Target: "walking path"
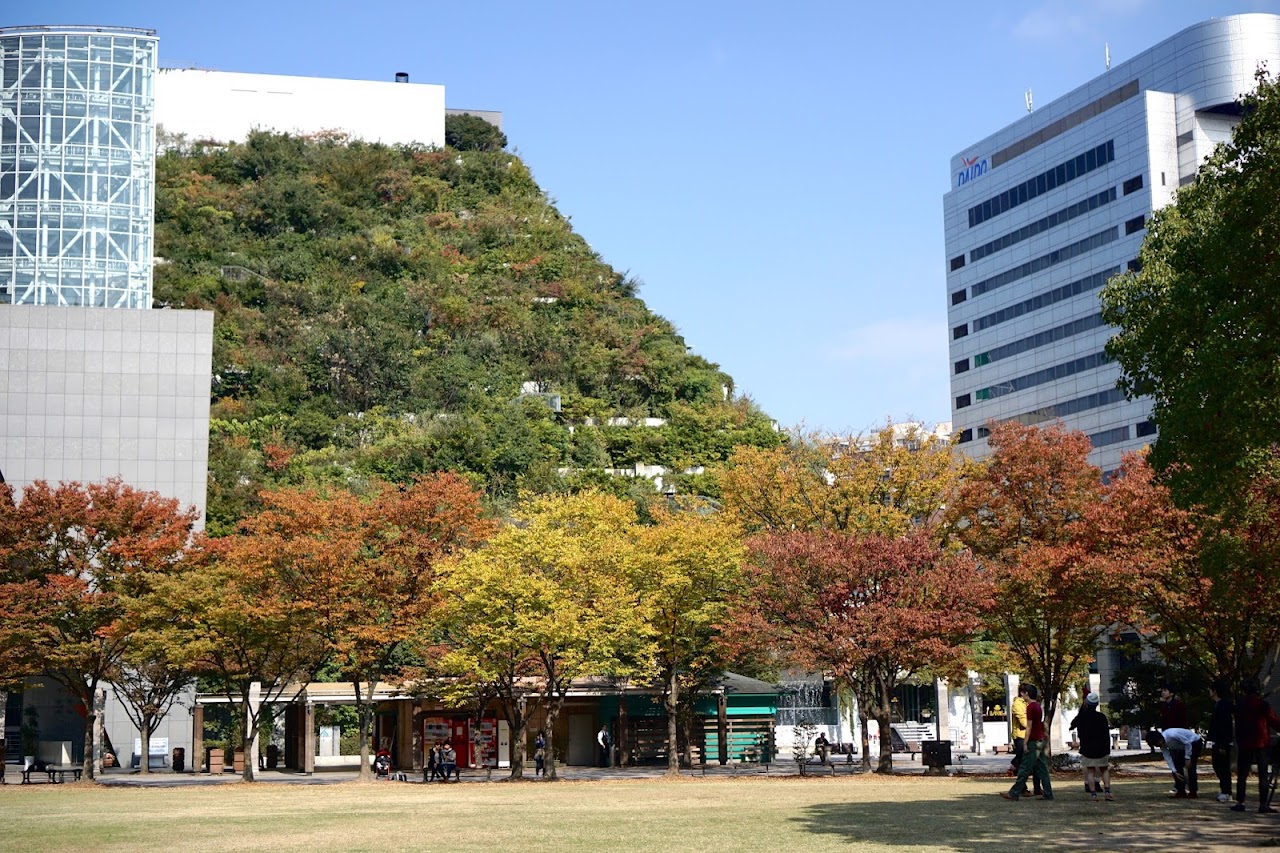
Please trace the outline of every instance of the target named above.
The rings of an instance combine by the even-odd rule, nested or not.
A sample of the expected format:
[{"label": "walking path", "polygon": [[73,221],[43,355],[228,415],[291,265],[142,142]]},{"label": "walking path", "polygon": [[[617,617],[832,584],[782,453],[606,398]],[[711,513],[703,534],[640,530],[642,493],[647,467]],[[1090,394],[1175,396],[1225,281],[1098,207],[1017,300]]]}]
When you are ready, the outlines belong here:
[{"label": "walking path", "polygon": [[[145,776],[128,769],[117,768],[104,771],[98,781],[105,785],[170,787],[235,784],[241,781],[238,774],[175,773],[167,770],[153,771]],[[579,781],[654,779],[665,775],[666,767],[651,765],[623,768],[605,768],[561,765],[556,768],[560,779]],[[702,768],[681,771],[683,775],[730,778],[751,776],[794,777],[800,773],[795,761],[780,761],[765,768],[752,764],[722,766],[714,763]],[[320,770],[310,776],[291,770],[259,770],[257,776],[259,782],[278,784],[323,785],[354,781],[359,775],[355,768]],[[948,769],[949,775],[1002,776],[1009,765],[1009,756],[954,754],[955,762]],[[1112,755],[1118,758],[1133,757],[1120,765],[1120,772],[1144,775],[1168,774],[1168,770],[1160,758],[1146,750],[1117,750]],[[904,753],[894,755],[894,773],[908,775],[924,775],[926,769],[919,761]],[[462,770],[461,781],[465,783],[480,783],[505,779],[508,774],[506,769],[494,769],[491,776],[486,770]],[[837,757],[836,775],[864,772],[857,762],[851,766]],[[816,763],[810,763],[805,770],[811,775],[830,774]],[[410,783],[422,784],[422,776],[419,772],[406,774]],[[526,771],[527,778],[532,778],[531,768]]]}]

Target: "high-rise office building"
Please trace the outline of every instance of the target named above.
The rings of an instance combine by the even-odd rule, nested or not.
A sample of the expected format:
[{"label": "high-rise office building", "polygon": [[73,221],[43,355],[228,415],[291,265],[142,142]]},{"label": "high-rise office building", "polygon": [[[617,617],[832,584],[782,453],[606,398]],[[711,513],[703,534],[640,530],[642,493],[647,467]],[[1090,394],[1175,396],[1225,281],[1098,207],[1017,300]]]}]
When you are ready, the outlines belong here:
[{"label": "high-rise office building", "polygon": [[1014,420],[1029,424],[1057,421],[1088,434],[1094,448],[1089,459],[1107,472],[1118,466],[1122,453],[1152,442],[1155,432],[1149,399],[1129,400],[1115,387],[1121,371],[1103,351],[1114,330],[1102,323],[1098,293],[1109,277],[1135,266],[1149,213],[1173,201],[1177,188],[1193,180],[1201,163],[1219,142],[1227,140],[1240,115],[1240,96],[1254,87],[1254,73],[1261,63],[1280,70],[1280,15],[1249,14],[1211,20],[1192,26],[969,147],[951,160],[951,189],[944,197],[953,425],[964,451],[978,457],[986,456],[988,422]]},{"label": "high-rise office building", "polygon": [[149,308],[151,304],[154,174],[154,84],[158,45],[154,31],[119,27],[44,26],[0,28],[0,304]]}]

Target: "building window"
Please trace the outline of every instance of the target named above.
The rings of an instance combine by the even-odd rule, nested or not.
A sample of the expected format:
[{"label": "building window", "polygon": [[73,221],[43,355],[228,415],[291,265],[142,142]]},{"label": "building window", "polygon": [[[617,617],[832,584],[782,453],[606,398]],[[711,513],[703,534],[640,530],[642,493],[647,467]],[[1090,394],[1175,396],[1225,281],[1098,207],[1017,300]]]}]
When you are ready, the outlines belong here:
[{"label": "building window", "polygon": [[975,261],[1028,239],[1113,201],[1117,198],[1116,188],[1112,187],[1104,191],[1077,202],[1034,222],[1006,234],[972,250],[969,255],[970,261]]},{"label": "building window", "polygon": [[967,300],[967,289],[962,289],[951,294],[951,303],[953,306],[961,303]]},{"label": "building window", "polygon": [[950,271],[955,271],[965,266],[966,261],[966,257],[962,254],[950,260]]},{"label": "building window", "polygon": [[1156,426],[1150,418],[1137,424],[1135,429],[1136,437],[1143,437],[1155,435],[1157,431]]},{"label": "building window", "polygon": [[968,334],[968,323],[962,324],[953,328],[953,340],[957,340],[966,337]]},{"label": "building window", "polygon": [[1115,241],[1119,237],[1118,228],[1111,227],[1084,239],[1068,245],[998,274],[978,282],[971,287],[971,293],[975,297],[1094,250]]},{"label": "building window", "polygon": [[1125,234],[1130,235],[1144,228],[1145,226],[1145,216],[1138,216],[1125,222]]},{"label": "building window", "polygon": [[973,428],[966,428],[960,432],[958,439],[958,443],[970,443],[973,439]]},{"label": "building window", "polygon": [[968,393],[955,397],[955,405],[956,409],[959,409],[967,407],[971,405],[971,397]]},{"label": "building window", "polygon": [[1097,448],[1129,440],[1129,428],[1126,424],[1125,426],[1120,427],[1092,434],[1088,436],[1093,447]]},{"label": "building window", "polygon": [[1101,288],[1109,278],[1121,272],[1119,267],[1113,267],[1104,271],[1058,287],[977,319],[973,324],[974,331],[980,331],[1042,308],[1047,307],[1080,294]]},{"label": "building window", "polygon": [[1142,264],[1140,259],[1133,259],[1128,261],[1126,267],[1128,272],[1140,272],[1142,268]]},{"label": "building window", "polygon": [[967,358],[954,362],[954,374],[960,374],[966,372],[970,369],[970,360]]},{"label": "building window", "polygon": [[1125,181],[1122,186],[1123,194],[1126,196],[1143,188],[1144,183],[1142,174],[1138,175]]},{"label": "building window", "polygon": [[971,228],[1105,165],[1114,160],[1114,140],[1109,140],[1095,148],[1025,181],[968,209],[968,221]]}]

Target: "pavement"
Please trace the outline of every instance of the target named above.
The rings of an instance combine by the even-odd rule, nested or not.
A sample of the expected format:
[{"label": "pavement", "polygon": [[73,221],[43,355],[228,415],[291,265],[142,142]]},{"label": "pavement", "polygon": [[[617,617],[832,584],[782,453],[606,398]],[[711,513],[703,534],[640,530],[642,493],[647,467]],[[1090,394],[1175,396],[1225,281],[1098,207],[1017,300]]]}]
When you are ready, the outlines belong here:
[{"label": "pavement", "polygon": [[[145,776],[127,768],[112,768],[104,771],[97,781],[108,786],[137,787],[177,787],[237,784],[242,781],[239,775],[231,773],[215,774],[155,770]],[[581,781],[656,779],[665,776],[666,766],[648,765],[639,767],[607,768],[575,766],[557,766],[557,773],[560,779]],[[762,777],[793,777],[799,775],[799,767],[795,761],[780,761],[765,768],[755,764],[733,764],[722,766],[717,763],[682,771],[682,775],[729,778],[753,776]],[[290,770],[259,770],[257,776],[259,782],[271,784],[326,785],[355,781],[359,775],[357,769],[349,768],[323,769],[309,775]],[[1009,765],[1009,756],[979,755],[953,752],[953,764],[947,768],[948,776],[1003,776]],[[1113,757],[1124,759],[1119,769],[1125,773],[1156,776],[1169,773],[1160,757],[1145,750],[1113,750]],[[464,769],[461,773],[461,783],[483,783],[507,779],[507,770]],[[926,771],[918,755],[913,759],[906,753],[894,754],[894,772],[906,775],[924,775]],[[856,760],[852,765],[835,755],[835,775],[853,775],[866,772]],[[815,761],[805,767],[809,775],[830,774]],[[406,773],[408,784],[423,784],[421,771]],[[532,780],[531,768],[525,775]]]}]

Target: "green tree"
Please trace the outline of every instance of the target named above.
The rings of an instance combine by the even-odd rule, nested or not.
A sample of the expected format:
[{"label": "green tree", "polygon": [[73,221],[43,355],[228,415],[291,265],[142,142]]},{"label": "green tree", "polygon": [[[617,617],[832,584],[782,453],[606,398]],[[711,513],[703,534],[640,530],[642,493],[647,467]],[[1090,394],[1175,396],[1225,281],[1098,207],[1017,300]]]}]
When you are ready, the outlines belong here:
[{"label": "green tree", "polygon": [[447,146],[462,151],[496,151],[505,148],[507,144],[507,137],[498,127],[481,117],[470,113],[445,115],[445,141]]},{"label": "green tree", "polygon": [[1141,269],[1113,279],[1102,292],[1103,318],[1119,330],[1106,347],[1123,369],[1121,384],[1129,395],[1153,398],[1153,418],[1160,431],[1150,457],[1156,470],[1168,478],[1180,503],[1203,503],[1214,509],[1231,506],[1268,456],[1280,432],[1280,313],[1280,206],[1280,84],[1260,70],[1255,91],[1242,97],[1242,117],[1229,142],[1220,146],[1199,171],[1196,181],[1178,190],[1176,202],[1153,214],[1140,254]]}]

